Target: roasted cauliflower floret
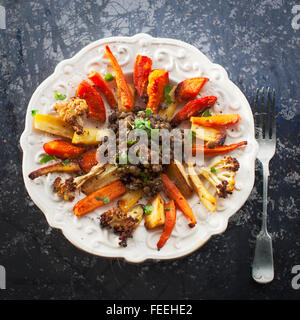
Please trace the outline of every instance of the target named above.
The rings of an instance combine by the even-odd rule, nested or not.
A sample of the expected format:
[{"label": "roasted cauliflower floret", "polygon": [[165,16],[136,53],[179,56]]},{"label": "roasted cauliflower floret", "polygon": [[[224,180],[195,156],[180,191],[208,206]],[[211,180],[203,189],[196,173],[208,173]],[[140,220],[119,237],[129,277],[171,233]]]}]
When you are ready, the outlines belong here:
[{"label": "roasted cauliflower floret", "polygon": [[99,163],[93,167],[92,168],[87,174],[73,178],[69,178],[64,181],[59,177],[55,179],[54,184],[54,189],[57,194],[65,200],[69,201],[73,201],[75,197],[75,190],[79,188],[88,180],[93,177],[97,175],[99,175],[105,170],[105,166]]},{"label": "roasted cauliflower floret", "polygon": [[228,156],[229,157],[225,157],[208,168],[209,167],[204,167],[200,168],[200,172],[211,184],[215,186],[218,197],[225,198],[230,194],[231,194],[234,188],[235,184],[235,179],[236,173],[239,169],[239,163],[236,158]]},{"label": "roasted cauliflower floret", "polygon": [[63,103],[59,103],[54,106],[54,109],[58,112],[61,119],[65,122],[71,125],[76,133],[78,134],[82,134],[83,132],[83,121],[82,116],[86,114],[88,114],[89,110],[88,105],[84,99],[76,98],[78,97],[74,97],[70,99],[70,100]]},{"label": "roasted cauliflower floret", "polygon": [[100,226],[103,228],[107,228],[112,229],[115,233],[119,235],[119,241],[120,239],[119,245],[123,247],[127,247],[127,239],[132,237],[134,231],[141,221],[143,216],[143,209],[140,204],[133,209],[126,213],[125,213],[119,208],[113,208],[103,213],[100,218]]}]

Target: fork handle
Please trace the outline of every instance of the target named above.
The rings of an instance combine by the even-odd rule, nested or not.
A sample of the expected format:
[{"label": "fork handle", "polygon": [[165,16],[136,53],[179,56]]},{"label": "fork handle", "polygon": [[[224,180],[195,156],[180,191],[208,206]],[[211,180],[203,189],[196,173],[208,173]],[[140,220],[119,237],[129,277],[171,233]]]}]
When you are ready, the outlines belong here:
[{"label": "fork handle", "polygon": [[268,186],[269,168],[269,162],[264,162],[262,163],[263,171],[263,203],[262,222],[262,230],[265,232],[267,232],[267,214],[268,196]]}]

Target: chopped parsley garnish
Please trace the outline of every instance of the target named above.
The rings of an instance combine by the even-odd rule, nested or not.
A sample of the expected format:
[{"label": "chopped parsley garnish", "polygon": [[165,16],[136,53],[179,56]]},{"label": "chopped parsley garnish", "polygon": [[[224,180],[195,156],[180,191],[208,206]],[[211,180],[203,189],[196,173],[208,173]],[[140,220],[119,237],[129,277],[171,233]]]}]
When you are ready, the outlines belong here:
[{"label": "chopped parsley garnish", "polygon": [[208,117],[212,116],[212,115],[209,109],[207,109],[202,113],[202,117]]},{"label": "chopped parsley garnish", "polygon": [[38,110],[31,110],[31,115],[34,116],[38,113]]},{"label": "chopped parsley garnish", "polygon": [[148,107],[145,111],[146,117],[149,117],[152,113],[153,115],[153,110],[149,108]]},{"label": "chopped parsley garnish", "polygon": [[45,155],[40,159],[41,164],[42,163],[46,163],[52,160],[56,160],[57,158],[55,156],[51,155],[47,155],[49,154]]},{"label": "chopped parsley garnish", "polygon": [[142,178],[144,182],[147,182],[148,181],[148,177],[147,176],[144,172],[140,172],[140,174],[139,174]]},{"label": "chopped parsley garnish", "polygon": [[129,145],[132,145],[137,142],[137,138],[133,139],[135,140],[131,140],[127,141],[128,146]]},{"label": "chopped parsley garnish", "polygon": [[147,215],[151,214],[151,213],[153,209],[154,208],[150,205],[148,206],[144,206],[144,213]]},{"label": "chopped parsley garnish", "polygon": [[108,197],[96,197],[97,200],[102,201],[103,201],[104,204],[106,204],[110,202],[110,198]]},{"label": "chopped parsley garnish", "polygon": [[67,165],[67,164],[70,160],[71,159],[66,159],[62,162],[63,166]]},{"label": "chopped parsley garnish", "polygon": [[194,137],[196,136],[196,132],[192,130],[190,130],[187,135],[188,142],[189,140],[193,147],[194,143]]},{"label": "chopped parsley garnish", "polygon": [[213,167],[210,168],[210,169],[213,174],[216,174],[216,169]]},{"label": "chopped parsley garnish", "polygon": [[110,73],[107,73],[104,78],[104,79],[106,82],[110,82],[110,81],[114,80],[114,76]]},{"label": "chopped parsley garnish", "polygon": [[172,101],[170,94],[171,88],[167,83],[164,87],[164,93],[165,99],[168,105],[169,105],[173,102]]},{"label": "chopped parsley garnish", "polygon": [[170,210],[170,207],[166,207],[163,209],[167,210]]},{"label": "chopped parsley garnish", "polygon": [[60,94],[56,91],[55,90],[54,95],[55,99],[58,100],[65,100],[67,96],[64,94]]},{"label": "chopped parsley garnish", "polygon": [[134,129],[151,130],[151,121],[147,119],[140,118],[136,118],[134,124]]}]

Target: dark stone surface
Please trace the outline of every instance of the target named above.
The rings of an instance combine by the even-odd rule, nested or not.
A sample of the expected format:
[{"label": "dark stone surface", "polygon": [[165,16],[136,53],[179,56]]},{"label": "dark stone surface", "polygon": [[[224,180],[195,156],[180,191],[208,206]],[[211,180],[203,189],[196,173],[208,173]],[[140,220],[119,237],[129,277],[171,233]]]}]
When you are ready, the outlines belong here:
[{"label": "dark stone surface", "polygon": [[[5,266],[7,274],[7,290],[0,290],[0,299],[230,299],[300,299],[300,291],[292,288],[292,267],[300,263],[300,240],[299,159],[300,155],[299,138],[300,29],[292,28],[292,4],[284,0],[244,1],[181,1],[68,1],[64,0],[20,1],[0,1],[0,5],[6,6],[6,30],[0,30],[0,104],[1,108],[0,127],[0,264]],[[261,199],[262,190],[260,165],[257,165],[255,186],[249,199],[243,207],[230,221],[225,233],[214,237],[198,251],[182,259],[166,262],[148,262],[138,265],[128,264],[122,260],[104,259],[87,254],[77,249],[64,238],[60,231],[49,228],[43,215],[30,199],[24,187],[21,172],[21,153],[19,139],[24,127],[24,117],[28,102],[36,87],[51,74],[59,61],[71,57],[79,50],[94,40],[108,36],[131,35],[143,32],[156,36],[180,39],[196,46],[215,62],[225,66],[231,79],[240,87],[252,105],[256,87],[267,85],[275,88],[277,93],[278,131],[277,152],[271,163],[269,230],[273,237],[275,268],[275,280],[267,285],[259,285],[252,280],[250,273],[256,235],[260,227]]]}]

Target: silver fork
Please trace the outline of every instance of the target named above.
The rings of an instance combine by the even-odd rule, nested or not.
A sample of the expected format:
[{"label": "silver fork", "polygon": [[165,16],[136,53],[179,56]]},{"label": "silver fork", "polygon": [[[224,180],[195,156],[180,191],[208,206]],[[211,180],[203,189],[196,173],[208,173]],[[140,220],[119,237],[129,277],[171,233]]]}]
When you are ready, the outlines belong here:
[{"label": "silver fork", "polygon": [[255,251],[252,267],[252,276],[254,280],[260,283],[267,283],[272,281],[274,277],[273,250],[272,245],[272,239],[267,230],[267,208],[268,200],[267,196],[268,186],[269,166],[269,162],[275,154],[276,142],[276,131],[275,108],[275,90],[267,88],[265,96],[265,87],[257,89],[254,104],[254,109],[256,133],[256,137],[259,147],[257,158],[261,163],[263,171],[263,202],[262,225],[260,233],[257,235]]}]

